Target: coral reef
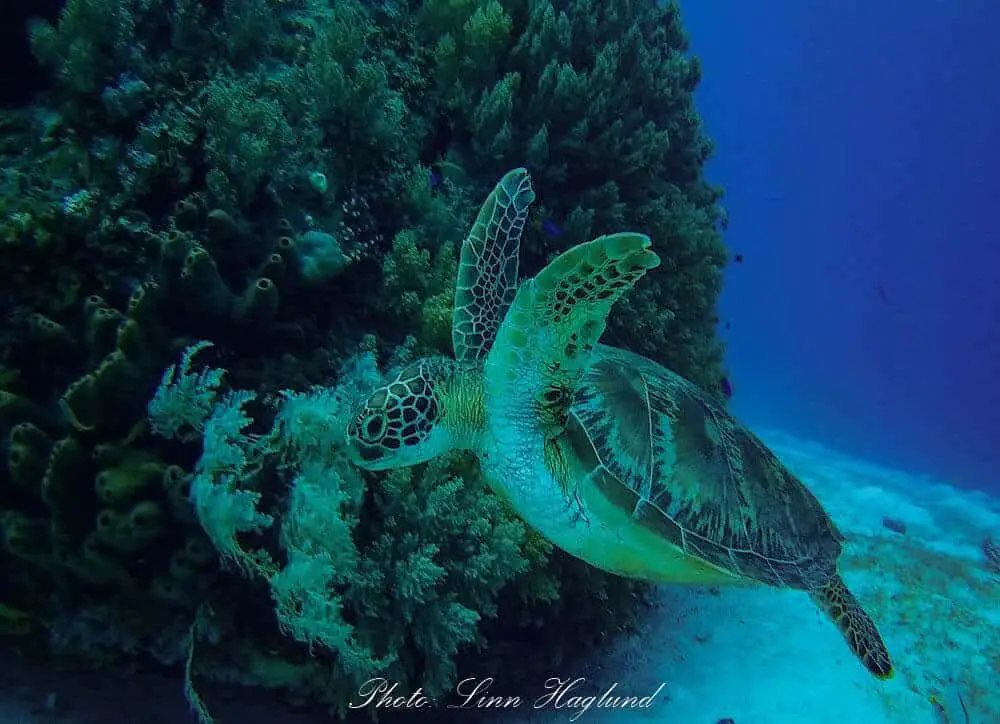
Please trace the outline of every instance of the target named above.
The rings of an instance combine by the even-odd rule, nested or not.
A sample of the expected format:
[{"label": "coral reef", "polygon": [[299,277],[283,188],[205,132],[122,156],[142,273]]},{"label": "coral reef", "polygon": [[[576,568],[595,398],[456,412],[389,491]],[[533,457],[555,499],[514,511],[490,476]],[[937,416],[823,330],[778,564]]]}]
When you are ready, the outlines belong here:
[{"label": "coral reef", "polygon": [[[498,170],[527,162],[546,202],[538,223],[526,230],[523,274],[533,274],[554,253],[589,236],[627,227],[650,233],[665,264],[610,322],[609,337],[708,386],[718,380],[722,349],[712,332],[723,263],[721,192],[702,178],[711,147],[692,102],[699,74],[674,3],[547,0],[320,1],[68,0],[58,16],[34,20],[27,29],[37,60],[52,78],[33,106],[0,111],[0,436],[7,465],[0,472],[0,572],[9,583],[0,599],[0,635],[26,637],[38,650],[89,666],[139,657],[186,668],[190,681],[201,677],[279,689],[295,701],[343,707],[343,693],[377,669],[430,691],[448,687],[462,658],[546,644],[539,666],[624,624],[638,588],[563,557],[521,526],[485,488],[473,463],[462,457],[387,475],[358,474],[336,457],[330,427],[364,371],[346,361],[385,359],[384,368],[449,347],[457,243]],[[315,501],[338,514],[318,519]]]}]

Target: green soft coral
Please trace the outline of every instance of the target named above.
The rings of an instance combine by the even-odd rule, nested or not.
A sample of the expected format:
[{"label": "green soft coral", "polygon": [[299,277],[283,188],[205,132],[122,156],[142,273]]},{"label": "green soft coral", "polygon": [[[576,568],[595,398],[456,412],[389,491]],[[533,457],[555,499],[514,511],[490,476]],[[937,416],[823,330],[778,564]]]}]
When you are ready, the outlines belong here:
[{"label": "green soft coral", "polygon": [[353,626],[345,620],[343,613],[345,591],[359,572],[360,556],[351,535],[357,521],[349,511],[357,507],[357,500],[351,500],[341,474],[317,461],[304,464],[292,485],[280,537],[286,559],[283,567],[268,579],[280,627],[287,634],[311,647],[321,646],[337,653],[336,665],[340,674],[359,684],[393,662],[392,654],[380,659],[371,649],[357,642]]},{"label": "green soft coral", "polygon": [[75,93],[88,94],[100,90],[106,80],[129,55],[136,28],[136,17],[131,4],[117,0],[68,0],[60,14],[58,23],[54,26],[43,20],[35,20],[28,26],[33,50],[41,63],[54,72],[65,86]]},{"label": "green soft coral", "polygon": [[[295,446],[307,461],[294,480],[282,524],[281,542],[287,562],[269,581],[282,628],[299,641],[333,653],[341,700],[376,673],[413,688],[420,686],[431,696],[447,690],[456,680],[456,657],[463,646],[479,641],[481,619],[496,615],[499,590],[525,570],[529,562],[521,553],[525,529],[503,505],[485,489],[469,459],[453,455],[418,469],[396,469],[376,483],[368,505],[362,505],[363,494],[358,471],[345,466],[335,444]],[[345,396],[337,391],[319,390],[298,399],[281,415],[298,426],[292,437],[334,443],[327,420],[342,423]],[[312,416],[323,408],[330,414]]]},{"label": "green soft coral", "polygon": [[[185,425],[203,431],[203,450],[190,491],[200,523],[224,559],[234,562],[243,574],[267,581],[279,630],[317,656],[328,657],[332,673],[327,685],[329,700],[341,707],[366,679],[383,675],[411,690],[420,686],[432,697],[455,685],[457,657],[464,648],[480,642],[482,620],[497,616],[501,590],[525,573],[534,559],[523,524],[484,484],[472,457],[454,453],[421,467],[395,470],[377,480],[366,479],[344,457],[343,433],[356,391],[373,386],[380,378],[371,354],[360,355],[342,369],[339,386],[315,388],[306,393],[285,392],[269,434],[255,435],[247,430],[253,422],[243,409],[253,396],[237,390],[224,395],[202,422],[204,404],[216,395],[212,382],[221,378],[220,370],[194,371],[190,361],[200,344],[185,353],[180,375],[167,373],[153,409],[160,415],[169,404],[189,407]],[[288,491],[279,499],[261,494],[261,482],[274,476],[286,481]]]},{"label": "green soft coral", "polygon": [[[562,234],[527,233],[522,264],[527,274],[542,266],[553,253],[603,233],[626,228],[640,229],[651,237],[665,263],[651,275],[642,300],[619,307],[609,325],[608,341],[652,357],[710,389],[717,383],[723,351],[714,331],[715,308],[728,255],[720,237],[725,217],[719,202],[721,190],[704,181],[703,166],[713,150],[694,105],[694,92],[702,73],[697,59],[690,54],[677,3],[634,3],[627,0],[522,0],[505,4],[499,14],[492,1],[429,0],[417,15],[413,31],[431,51],[427,97],[448,114],[450,151],[458,151],[490,180],[512,166],[528,163],[541,196],[549,200],[539,214],[562,229]],[[477,51],[488,46],[488,58]]]},{"label": "green soft coral", "polygon": [[[489,492],[469,459],[454,453],[418,469],[398,469],[385,476],[374,497],[385,524],[364,556],[359,601],[369,605],[377,601],[378,617],[366,617],[369,634],[392,649],[407,650],[406,637],[413,638],[407,660],[401,660],[397,672],[411,682],[418,671],[423,671],[421,682],[432,695],[446,690],[456,682],[455,658],[462,647],[480,640],[480,620],[497,615],[498,592],[527,569],[528,561],[521,551],[525,541],[525,528],[504,503]],[[405,621],[404,628],[384,627],[378,620]]]},{"label": "green soft coral", "polygon": [[493,81],[499,62],[511,40],[513,21],[502,5],[495,0],[483,3],[476,0],[433,0],[422,4],[416,19],[417,32],[431,45],[435,84],[448,91],[443,100],[449,109],[460,111],[472,106],[477,100],[476,88]]},{"label": "green soft coral", "polygon": [[384,305],[404,317],[411,324],[415,323],[421,333],[421,352],[450,353],[451,331],[455,276],[457,272],[457,256],[454,245],[449,242],[442,244],[433,258],[429,250],[419,246],[416,231],[406,229],[394,237],[391,251],[385,258],[383,267]]},{"label": "green soft coral", "polygon": [[305,395],[290,395],[278,415],[284,466],[297,469],[281,524],[281,542],[287,563],[269,580],[282,628],[299,641],[337,653],[334,662],[346,693],[376,673],[435,694],[444,691],[456,681],[455,659],[461,647],[479,641],[480,620],[496,615],[499,590],[526,570],[529,561],[521,554],[525,529],[503,503],[487,491],[471,458],[454,454],[420,467],[392,471],[375,483],[365,505],[365,483],[357,469],[348,465],[342,454],[341,442],[352,391],[361,387],[362,378],[376,374],[366,356],[337,388],[318,388]]}]

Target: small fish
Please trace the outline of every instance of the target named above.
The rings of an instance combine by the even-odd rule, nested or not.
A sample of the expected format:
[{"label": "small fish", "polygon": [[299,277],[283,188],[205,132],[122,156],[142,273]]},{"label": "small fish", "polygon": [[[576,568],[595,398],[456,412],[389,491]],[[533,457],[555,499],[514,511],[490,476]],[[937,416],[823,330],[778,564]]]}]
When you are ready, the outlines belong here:
[{"label": "small fish", "polygon": [[734,256],[734,261],[741,264],[742,263],[744,259],[743,254],[739,253]]},{"label": "small fish", "polygon": [[564,234],[563,228],[555,222],[549,218],[545,218],[541,224],[542,230],[549,238],[558,238]]},{"label": "small fish", "polygon": [[727,376],[723,376],[720,381],[720,386],[721,390],[727,399],[731,398],[733,394],[733,388],[731,383]]},{"label": "small fish", "polygon": [[468,180],[468,174],[462,164],[459,156],[454,150],[450,149],[430,164],[430,172],[429,183],[432,188],[439,188],[446,180],[458,185],[465,184]]},{"label": "small fish", "polygon": [[900,535],[905,535],[907,531],[907,527],[904,521],[890,516],[884,516],[882,519],[882,523],[883,527]]},{"label": "small fish", "polygon": [[881,281],[876,283],[876,291],[881,300],[885,304],[889,305],[887,294]]}]

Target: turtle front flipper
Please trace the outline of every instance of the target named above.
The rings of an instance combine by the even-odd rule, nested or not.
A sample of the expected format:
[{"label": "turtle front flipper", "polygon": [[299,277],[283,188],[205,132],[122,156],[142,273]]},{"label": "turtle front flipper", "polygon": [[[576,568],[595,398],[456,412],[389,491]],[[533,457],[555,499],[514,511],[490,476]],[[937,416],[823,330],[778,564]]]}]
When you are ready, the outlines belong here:
[{"label": "turtle front flipper", "polygon": [[517,290],[520,240],[530,207],[535,197],[527,171],[518,167],[504,175],[484,202],[462,246],[456,282],[452,334],[455,356],[460,362],[484,359]]},{"label": "turtle front flipper", "polygon": [[490,414],[499,413],[494,419],[510,419],[507,415],[536,415],[534,422],[544,424],[549,413],[557,418],[560,410],[567,410],[580,377],[590,362],[592,349],[605,329],[607,317],[616,301],[636,284],[645,273],[659,264],[659,258],[650,248],[649,237],[636,233],[620,233],[601,237],[574,247],[556,257],[534,278],[521,285],[499,330],[486,364],[487,399],[499,403]]},{"label": "turtle front flipper", "polygon": [[843,635],[850,648],[872,674],[881,679],[891,678],[894,672],[891,660],[886,646],[873,621],[861,606],[839,575],[833,575],[822,588],[809,592],[812,598],[834,623]]}]

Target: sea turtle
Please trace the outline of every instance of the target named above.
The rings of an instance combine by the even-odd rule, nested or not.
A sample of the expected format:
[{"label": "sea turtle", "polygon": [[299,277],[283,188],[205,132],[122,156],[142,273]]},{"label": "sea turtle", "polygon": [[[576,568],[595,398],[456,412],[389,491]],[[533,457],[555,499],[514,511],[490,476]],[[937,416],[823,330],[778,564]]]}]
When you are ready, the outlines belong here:
[{"label": "sea turtle", "polygon": [[837,563],[844,538],[813,495],[756,436],[724,410],[715,399],[684,378],[637,354],[598,343],[613,304],[660,260],[642,233],[617,233],[578,245],[554,258],[537,276],[517,285],[520,238],[535,195],[526,169],[508,171],[487,198],[461,250],[453,319],[454,358],[422,358],[389,375],[389,382],[369,393],[349,420],[345,434],[351,459],[364,469],[379,470],[415,464],[456,448],[475,450],[487,480],[528,523],[569,554],[612,573],[657,582],[718,584],[756,582],[805,590],[838,627],[854,653],[874,676],[887,679],[893,673],[889,654],[875,626],[838,574]]}]

